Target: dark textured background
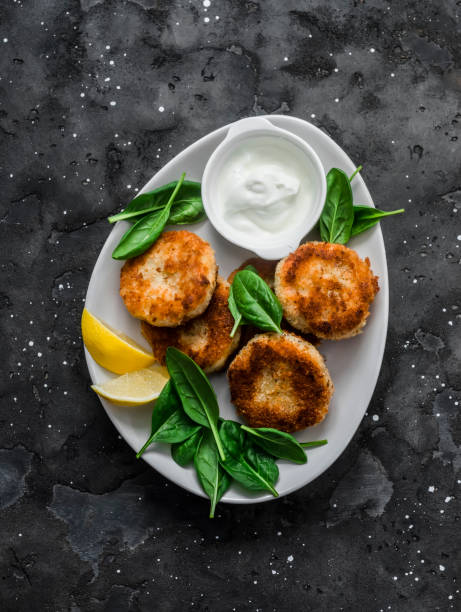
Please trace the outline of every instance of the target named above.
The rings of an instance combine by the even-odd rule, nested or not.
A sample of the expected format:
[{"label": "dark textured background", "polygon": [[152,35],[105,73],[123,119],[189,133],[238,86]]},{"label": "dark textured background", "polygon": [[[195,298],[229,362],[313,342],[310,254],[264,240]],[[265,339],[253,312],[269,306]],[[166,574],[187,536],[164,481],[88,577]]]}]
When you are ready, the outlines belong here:
[{"label": "dark textured background", "polygon": [[[461,83],[460,2],[450,1],[210,1],[163,0],[35,0],[4,0],[0,6],[1,286],[2,360],[0,450],[0,604],[2,611],[274,610],[426,611],[460,609],[459,568],[461,435],[459,414],[461,338],[460,248],[461,242],[460,105]],[[80,315],[93,264],[111,228],[104,219],[133,196],[134,190],[187,145],[218,126],[248,115],[278,112],[309,119],[333,137],[364,169],[363,175],[379,208],[407,208],[406,216],[383,223],[389,266],[391,293],[389,334],[381,376],[367,415],[345,454],[317,482],[277,502],[245,507],[221,506],[216,520],[207,520],[207,503],[175,487],[138,460],[116,432],[91,390],[80,338]]]}]

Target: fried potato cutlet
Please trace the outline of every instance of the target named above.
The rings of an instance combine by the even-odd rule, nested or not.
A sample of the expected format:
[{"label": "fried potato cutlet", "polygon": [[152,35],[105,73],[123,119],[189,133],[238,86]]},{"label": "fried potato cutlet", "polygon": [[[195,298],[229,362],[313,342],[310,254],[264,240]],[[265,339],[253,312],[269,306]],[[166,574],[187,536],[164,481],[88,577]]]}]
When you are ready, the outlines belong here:
[{"label": "fried potato cutlet", "polygon": [[232,339],[230,333],[233,327],[234,321],[228,307],[229,283],[218,276],[216,288],[209,305],[203,314],[183,325],[175,328],[158,328],[142,322],[141,331],[152,348],[154,357],[165,366],[166,349],[170,346],[174,346],[188,355],[207,373],[215,372],[223,368],[229,356],[237,349],[240,338],[240,329]]},{"label": "fried potato cutlet", "polygon": [[325,418],[334,387],[322,356],[315,347],[301,338],[292,334],[265,333],[256,336],[239,352],[230,365],[228,375],[232,401],[240,414],[252,427],[272,427],[288,432],[296,431],[319,423]]},{"label": "fried potato cutlet", "polygon": [[209,304],[216,285],[217,269],[214,252],[210,244],[191,232],[185,230],[164,232],[152,247],[141,255],[127,261],[121,270],[120,287],[120,294],[130,314],[137,318],[159,327],[175,327],[203,313]]},{"label": "fried potato cutlet", "polygon": [[369,308],[378,290],[378,279],[371,270],[369,259],[362,260],[355,251],[343,245],[321,242],[308,242],[279,262],[275,276],[275,292],[282,305],[285,318],[296,329],[306,333],[311,333],[320,338],[334,340],[348,338],[360,333],[369,315]]}]

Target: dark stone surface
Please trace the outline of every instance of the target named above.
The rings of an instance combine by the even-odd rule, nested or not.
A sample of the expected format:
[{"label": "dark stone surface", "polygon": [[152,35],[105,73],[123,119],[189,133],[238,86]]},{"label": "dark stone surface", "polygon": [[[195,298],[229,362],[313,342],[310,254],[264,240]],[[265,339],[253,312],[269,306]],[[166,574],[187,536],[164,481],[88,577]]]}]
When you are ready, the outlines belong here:
[{"label": "dark stone surface", "polygon": [[[0,6],[1,270],[0,298],[3,364],[0,441],[0,603],[2,611],[279,610],[421,611],[459,609],[460,487],[461,437],[458,401],[461,387],[460,294],[461,196],[460,149],[461,43],[458,1],[364,1],[212,1],[207,11],[201,1],[171,0],[43,0],[39,2],[12,0]],[[406,206],[406,217],[383,225],[391,285],[390,324],[383,369],[368,413],[343,457],[313,484],[275,503],[243,507],[221,506],[216,521],[207,520],[207,502],[178,489],[137,459],[110,423],[90,389],[78,326],[91,269],[109,232],[105,217],[123,204],[159,168],[186,145],[220,125],[248,115],[274,112],[308,118],[332,136],[359,164],[377,205],[386,209]]]}]

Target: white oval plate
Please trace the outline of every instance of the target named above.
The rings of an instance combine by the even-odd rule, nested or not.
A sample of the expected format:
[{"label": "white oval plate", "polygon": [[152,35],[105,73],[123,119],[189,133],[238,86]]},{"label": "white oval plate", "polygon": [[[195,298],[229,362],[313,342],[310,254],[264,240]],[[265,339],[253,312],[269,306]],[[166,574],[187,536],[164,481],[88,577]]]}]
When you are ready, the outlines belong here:
[{"label": "white oval plate", "polygon": [[[349,340],[321,343],[320,350],[325,357],[336,390],[327,417],[320,425],[298,433],[297,438],[304,441],[328,438],[328,445],[308,451],[308,463],[300,466],[279,460],[280,477],[276,487],[281,497],[306,485],[328,469],[344,450],[359,426],[373,393],[380,370],[385,344],[388,316],[388,281],[385,251],[381,230],[376,227],[353,239],[349,244],[362,257],[369,257],[373,271],[379,276],[380,290],[372,306],[371,314],[363,333]],[[100,254],[93,271],[86,298],[86,307],[94,314],[147,347],[141,335],[139,322],[129,315],[119,295],[119,274],[123,262],[112,260],[111,253],[129,224],[119,221],[111,232]],[[229,126],[225,126],[202,138],[179,154],[154,176],[144,187],[143,192],[179,178],[184,171],[188,179],[200,181],[208,158],[225,136]],[[288,116],[271,115],[266,118],[276,126],[290,131],[302,138],[314,148],[327,171],[332,167],[339,167],[350,175],[356,169],[351,160],[332,139],[310,123]],[[121,435],[135,451],[140,449],[149,435],[152,405],[135,408],[119,408],[101,398],[105,411]],[[171,459],[169,445],[152,445],[143,456],[144,460],[167,478],[193,493],[205,497],[192,467],[182,468]],[[253,254],[227,242],[216,232],[208,221],[199,224],[181,227],[191,230],[209,242],[215,250],[220,273],[224,277]],[[225,373],[211,375],[211,381],[217,393],[221,417],[237,419],[236,411],[231,402]],[[230,503],[253,503],[275,499],[268,493],[251,493],[234,484],[224,496],[222,501]],[[362,178],[358,175],[353,182],[354,202],[373,207],[373,202]],[[85,350],[89,372],[93,383],[100,383],[113,376],[94,361]]]}]

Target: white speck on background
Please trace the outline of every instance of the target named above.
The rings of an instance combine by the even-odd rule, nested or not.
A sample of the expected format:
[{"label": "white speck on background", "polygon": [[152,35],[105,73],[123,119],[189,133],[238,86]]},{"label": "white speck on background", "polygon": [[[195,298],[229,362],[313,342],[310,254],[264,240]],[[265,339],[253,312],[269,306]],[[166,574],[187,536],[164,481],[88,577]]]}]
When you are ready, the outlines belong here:
[{"label": "white speck on background", "polygon": [[204,17],[204,23],[209,23],[210,20],[209,17]]},{"label": "white speck on background", "polygon": [[159,112],[164,112],[165,108],[162,106],[161,105],[158,109]]},{"label": "white speck on background", "polygon": [[445,570],[445,566],[441,565],[439,565],[439,570],[443,572]]},{"label": "white speck on background", "polygon": [[375,422],[379,421],[379,416],[375,414],[375,416],[374,414],[372,418]]},{"label": "white speck on background", "polygon": [[289,555],[287,558],[287,562],[289,562],[289,563],[293,562],[294,558],[293,555]]},{"label": "white speck on background", "polygon": [[116,101],[110,101],[110,106],[116,106]]},{"label": "white speck on background", "polygon": [[370,53],[375,53],[375,49],[374,48],[370,48]]},{"label": "white speck on background", "polygon": [[433,493],[435,491],[435,487],[432,485],[428,487],[428,492]]}]

